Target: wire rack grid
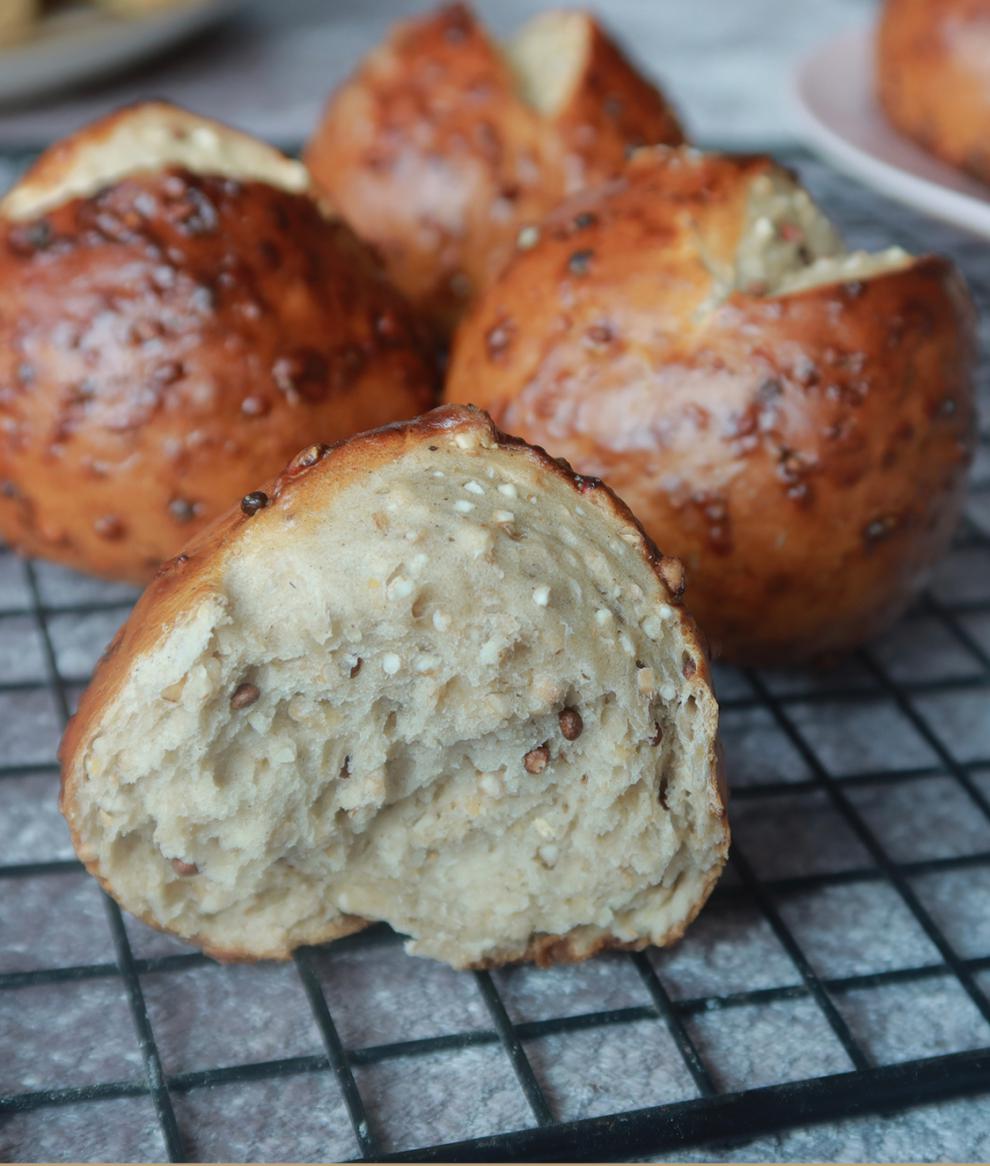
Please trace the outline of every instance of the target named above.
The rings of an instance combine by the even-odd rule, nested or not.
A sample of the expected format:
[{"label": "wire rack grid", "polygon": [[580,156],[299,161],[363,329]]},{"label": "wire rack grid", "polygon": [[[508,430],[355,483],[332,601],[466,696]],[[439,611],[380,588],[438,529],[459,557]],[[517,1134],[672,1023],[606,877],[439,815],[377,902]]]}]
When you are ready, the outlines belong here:
[{"label": "wire rack grid", "polygon": [[[966,517],[952,554],[901,626],[830,674],[717,671],[732,792],[734,843],[730,866],[709,907],[681,945],[669,951],[606,956],[574,968],[462,973],[404,955],[399,938],[382,925],[333,945],[298,952],[292,965],[225,968],[123,916],[81,871],[55,809],[54,746],[93,662],[134,598],[132,592],[0,554],[0,833],[0,1156],[27,1159],[416,1160],[616,1158],[734,1142],[764,1132],[990,1090],[990,634],[990,369],[984,364],[980,388],[984,425]],[[794,155],[808,183],[857,244],[876,247],[892,239],[954,254],[971,281],[986,334],[990,323],[990,253],[854,187],[804,155]]]}]

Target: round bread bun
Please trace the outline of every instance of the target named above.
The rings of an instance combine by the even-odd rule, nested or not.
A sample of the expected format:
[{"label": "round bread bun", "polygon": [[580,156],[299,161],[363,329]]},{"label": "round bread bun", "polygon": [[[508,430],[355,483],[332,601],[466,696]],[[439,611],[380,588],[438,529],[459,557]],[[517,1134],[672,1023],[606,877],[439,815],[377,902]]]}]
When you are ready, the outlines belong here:
[{"label": "round bread bun", "polygon": [[879,254],[847,253],[834,229],[788,172],[766,158],[735,158],[659,148],[638,152],[620,179],[576,198],[549,217],[532,246],[518,253],[467,319],[455,339],[446,396],[486,408],[498,424],[569,459],[579,471],[603,476],[628,502],[653,538],[686,564],[690,608],[720,655],[742,663],[780,664],[826,657],[848,650],[893,620],[907,605],[950,540],[961,507],[974,434],[972,309],[964,284],[947,261],[892,249]]},{"label": "round bread bun", "polygon": [[886,0],[878,25],[875,46],[875,78],[878,98],[893,126],[929,151],[990,185],[990,0]]},{"label": "round bread bun", "polygon": [[127,910],[222,959],[286,958],[297,945],[323,942],[382,919],[411,937],[410,950],[460,967],[582,959],[606,947],[637,947],[674,941],[703,905],[725,860],[728,838],[716,751],[717,709],[695,627],[679,605],[681,565],[661,557],[626,507],[599,481],[578,478],[543,452],[502,434],[478,411],[448,406],[418,419],[303,451],[269,490],[252,494],[162,569],[109,649],[62,742],[63,806],[81,860]]},{"label": "round bread bun", "polygon": [[683,141],[680,126],[662,94],[639,74],[592,16],[577,11],[550,11],[535,17],[503,51],[487,34],[466,5],[454,4],[399,26],[332,97],[305,153],[311,171],[358,233],[376,247],[396,285],[433,317],[441,331],[448,331],[509,254],[520,230],[539,220],[567,194],[617,172],[631,146]]},{"label": "round bread bun", "polygon": [[0,534],[20,550],[109,578],[142,582],[193,534],[261,476],[274,474],[299,447],[317,437],[331,442],[364,428],[415,414],[435,403],[436,367],[424,330],[364,245],[314,198],[305,168],[259,141],[164,103],[144,103],[91,125],[50,149],[0,203]]}]

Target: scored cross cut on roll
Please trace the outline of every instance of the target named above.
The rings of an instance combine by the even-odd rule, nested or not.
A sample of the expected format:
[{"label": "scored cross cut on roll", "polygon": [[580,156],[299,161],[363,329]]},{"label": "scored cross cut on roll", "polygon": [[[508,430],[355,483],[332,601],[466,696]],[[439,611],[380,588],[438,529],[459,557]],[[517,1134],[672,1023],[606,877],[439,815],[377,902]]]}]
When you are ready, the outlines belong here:
[{"label": "scored cross cut on roll", "polygon": [[312,188],[305,167],[254,138],[159,101],[122,109],[52,146],[0,203],[0,533],[19,550],[110,578],[142,582],[187,539],[260,478],[274,473],[314,434],[327,441],[422,411],[434,402],[437,373],[432,341],[401,295],[389,285],[373,256]]},{"label": "scored cross cut on roll", "polygon": [[728,839],[716,752],[717,711],[696,630],[680,604],[680,565],[659,555],[621,502],[596,480],[578,478],[543,452],[500,434],[482,413],[447,407],[414,421],[303,451],[272,488],[257,492],[163,568],[109,650],[62,743],[63,805],[80,857],[125,908],[222,958],[284,957],[298,944],[322,942],[383,919],[411,937],[411,950],[461,966],[581,959],[605,947],[671,942],[700,910],[724,862]]},{"label": "scored cross cut on roll", "polygon": [[306,148],[306,160],[313,174],[358,233],[378,249],[394,282],[448,332],[510,253],[519,231],[542,217],[566,195],[619,171],[629,149],[646,143],[681,143],[683,133],[665,96],[635,68],[594,17],[579,11],[547,11],[533,18],[504,47],[497,44],[467,6],[457,2],[398,25],[332,96]]},{"label": "scored cross cut on roll", "polygon": [[564,203],[532,232],[462,324],[455,338],[444,396],[488,409],[496,423],[567,458],[579,472],[602,475],[626,500],[655,540],[686,565],[690,607],[719,655],[745,664],[780,664],[834,657],[876,634],[905,610],[948,545],[960,513],[974,440],[974,313],[964,282],[949,262],[936,256],[913,257],[895,246],[874,254],[846,249],[837,231],[789,172],[766,157],[734,157],[658,147],[637,151],[619,178]]}]

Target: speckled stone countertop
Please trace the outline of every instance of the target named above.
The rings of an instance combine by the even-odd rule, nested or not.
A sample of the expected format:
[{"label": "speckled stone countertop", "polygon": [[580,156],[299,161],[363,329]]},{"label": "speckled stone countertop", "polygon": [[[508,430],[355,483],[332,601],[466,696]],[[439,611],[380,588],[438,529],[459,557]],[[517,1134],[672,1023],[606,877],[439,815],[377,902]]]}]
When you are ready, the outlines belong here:
[{"label": "speckled stone countertop", "polygon": [[[561,1123],[655,1106],[656,1145],[670,1146],[668,1125],[707,1092],[719,1097],[852,1071],[853,1055],[880,1070],[916,1059],[990,1048],[990,582],[990,368],[981,382],[984,434],[960,545],[938,572],[927,597],[899,627],[838,671],[822,676],[717,670],[739,857],[682,945],[636,958],[615,955],[545,973],[523,967],[480,977],[408,957],[386,928],[305,955],[297,966],[222,967],[116,913],[75,864],[55,803],[55,752],[62,719],[134,593],[0,554],[0,1159],[160,1160],[170,1149],[202,1160],[319,1160],[389,1153],[535,1127],[540,1117]],[[640,0],[600,5],[645,64],[665,80],[698,141],[783,152],[856,245],[942,250],[956,256],[978,296],[985,350],[990,324],[990,248],[896,207],[811,159],[794,141],[787,89],[796,60],[823,37],[872,18],[867,0]],[[26,151],[124,100],[148,93],[171,97],[292,146],[304,139],[330,86],[395,16],[423,6],[396,0],[282,0],[246,5],[243,19],[143,73],[25,113],[0,113],[0,188],[25,164]],[[876,1113],[864,1084],[861,1115],[802,1127],[798,1092],[778,1099],[778,1123],[795,1127],[747,1141],[699,1141],[664,1151],[675,1160],[969,1160],[990,1158],[990,1070],[983,1061],[982,1094]],[[538,5],[495,1],[479,5],[497,28],[507,30]],[[618,1125],[613,1140],[594,1143],[598,1156],[631,1157]],[[340,1043],[327,1049],[329,1015]],[[355,1088],[367,1121],[355,1120]]]}]

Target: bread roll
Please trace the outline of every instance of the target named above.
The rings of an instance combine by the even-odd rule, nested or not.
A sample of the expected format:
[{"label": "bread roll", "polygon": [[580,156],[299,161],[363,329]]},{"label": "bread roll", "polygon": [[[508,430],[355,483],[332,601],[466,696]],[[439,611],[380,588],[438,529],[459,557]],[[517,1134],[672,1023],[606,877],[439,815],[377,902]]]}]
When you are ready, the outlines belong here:
[{"label": "bread roll", "polygon": [[990,0],[886,0],[877,29],[875,63],[877,96],[894,127],[936,155],[990,185]]},{"label": "bread roll", "polygon": [[251,495],[162,569],[109,649],[62,742],[63,808],[80,858],[124,908],[223,959],[277,958],[383,919],[410,936],[410,950],[461,967],[581,959],[603,948],[668,943],[678,937],[703,904],[724,862],[728,837],[716,760],[716,706],[695,628],[678,603],[682,582],[679,563],[661,557],[623,504],[601,482],[576,477],[541,451],[501,434],[476,410],[446,408],[342,443],[304,449],[273,486]]},{"label": "bread roll", "polygon": [[331,99],[305,153],[311,171],[358,233],[378,248],[395,283],[430,313],[442,330],[450,330],[470,300],[506,259],[520,230],[539,219],[567,194],[616,172],[632,145],[683,140],[679,124],[662,94],[636,71],[595,19],[583,12],[551,11],[534,18],[502,51],[464,4],[453,4],[399,26]]},{"label": "bread roll", "polygon": [[436,374],[433,352],[417,320],[351,230],[317,203],[304,167],[248,136],[162,103],[144,103],[95,123],[50,149],[0,203],[0,533],[20,550],[103,576],[139,582],[258,478],[275,473],[300,446],[317,438],[331,442],[366,427],[418,413],[432,404]]},{"label": "bread roll", "polygon": [[629,503],[654,539],[687,566],[690,607],[718,654],[742,663],[781,664],[834,656],[880,631],[905,609],[948,544],[961,509],[974,437],[973,312],[964,284],[949,263],[933,256],[915,259],[896,247],[876,255],[846,252],[836,231],[789,173],[766,158],[736,158],[661,148],[637,152],[621,179],[575,199],[554,213],[478,304],[457,335],[445,395],[488,409],[498,424],[569,459],[580,472],[602,475]]}]

